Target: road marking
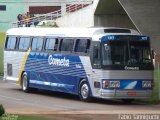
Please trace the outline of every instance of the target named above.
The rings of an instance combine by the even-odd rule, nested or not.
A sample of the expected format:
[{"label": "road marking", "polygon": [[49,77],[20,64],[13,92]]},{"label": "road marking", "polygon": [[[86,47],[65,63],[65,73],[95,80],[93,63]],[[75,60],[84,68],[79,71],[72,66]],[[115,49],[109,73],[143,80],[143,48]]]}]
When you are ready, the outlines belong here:
[{"label": "road marking", "polygon": [[0,96],[0,97],[9,99],[19,101],[23,100],[21,99],[19,99],[7,96],[1,95]]}]

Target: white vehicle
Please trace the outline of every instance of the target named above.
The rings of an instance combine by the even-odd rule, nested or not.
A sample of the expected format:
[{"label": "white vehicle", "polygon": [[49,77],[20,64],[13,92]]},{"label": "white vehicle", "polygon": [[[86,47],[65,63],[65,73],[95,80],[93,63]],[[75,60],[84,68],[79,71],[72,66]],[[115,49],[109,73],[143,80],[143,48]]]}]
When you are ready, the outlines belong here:
[{"label": "white vehicle", "polygon": [[5,48],[4,51],[4,75],[5,79],[18,81],[21,87],[24,92],[29,92],[32,88],[36,88],[69,93],[78,95],[82,101],[89,101],[92,97],[108,99],[122,99],[128,101],[145,98],[152,96],[153,82],[153,64],[149,37],[141,35],[136,31],[134,30],[122,28],[14,28],[7,31]]}]

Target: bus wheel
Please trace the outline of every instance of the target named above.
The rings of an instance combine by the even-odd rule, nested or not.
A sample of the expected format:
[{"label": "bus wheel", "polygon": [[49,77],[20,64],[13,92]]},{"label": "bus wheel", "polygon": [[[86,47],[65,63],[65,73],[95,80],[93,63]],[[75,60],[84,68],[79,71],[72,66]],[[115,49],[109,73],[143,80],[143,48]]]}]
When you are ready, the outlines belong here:
[{"label": "bus wheel", "polygon": [[22,76],[22,78],[21,89],[25,92],[30,92],[29,83],[28,78],[26,73],[25,72]]},{"label": "bus wheel", "polygon": [[87,102],[91,101],[90,92],[90,91],[89,87],[86,81],[84,81],[80,83],[79,92],[79,96],[81,101]]},{"label": "bus wheel", "polygon": [[135,100],[133,99],[122,99],[123,102],[129,104],[127,103],[131,103]]}]

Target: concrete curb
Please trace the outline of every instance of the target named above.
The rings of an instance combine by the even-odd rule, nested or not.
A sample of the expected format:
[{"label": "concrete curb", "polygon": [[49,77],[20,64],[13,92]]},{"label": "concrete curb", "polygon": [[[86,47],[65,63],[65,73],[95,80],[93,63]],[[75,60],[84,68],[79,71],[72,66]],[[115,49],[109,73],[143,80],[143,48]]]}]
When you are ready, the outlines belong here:
[{"label": "concrete curb", "polygon": [[14,114],[24,114],[28,115],[27,114],[29,115],[34,114],[49,115],[62,115],[66,114],[71,115],[78,115],[76,114],[85,115],[89,114],[94,115],[99,115],[114,114],[160,114],[160,110],[152,110],[154,111],[149,110],[145,110],[141,111],[137,110],[116,110],[112,111],[108,110],[110,111],[103,110],[105,111],[93,110],[77,111],[45,111],[47,112],[41,111],[32,111],[30,108],[30,111],[26,112],[25,109],[23,110],[10,109],[9,111],[9,109],[5,111],[7,111],[7,113]]}]

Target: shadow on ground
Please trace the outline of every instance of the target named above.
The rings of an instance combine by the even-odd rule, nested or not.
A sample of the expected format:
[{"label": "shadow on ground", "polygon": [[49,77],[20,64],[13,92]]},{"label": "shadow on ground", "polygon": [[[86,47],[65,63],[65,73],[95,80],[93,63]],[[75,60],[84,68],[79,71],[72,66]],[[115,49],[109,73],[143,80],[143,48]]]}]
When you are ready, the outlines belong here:
[{"label": "shadow on ground", "polygon": [[[26,94],[36,94],[45,96],[49,97],[53,97],[54,99],[54,97],[64,99],[77,101],[81,101],[80,100],[78,95],[74,95],[66,93],[61,92],[57,92],[45,90],[33,90],[32,92],[28,93],[23,93]],[[121,100],[113,99],[106,99],[108,100],[104,99],[92,98],[92,102],[91,100],[90,103],[102,104],[111,105],[124,105],[122,106],[127,105],[127,106],[130,105],[132,106],[137,105],[148,105],[148,103],[143,101],[137,100],[134,101],[130,103],[125,102]],[[14,91],[13,90],[21,92],[23,92],[21,89],[15,88],[10,90]]]}]

